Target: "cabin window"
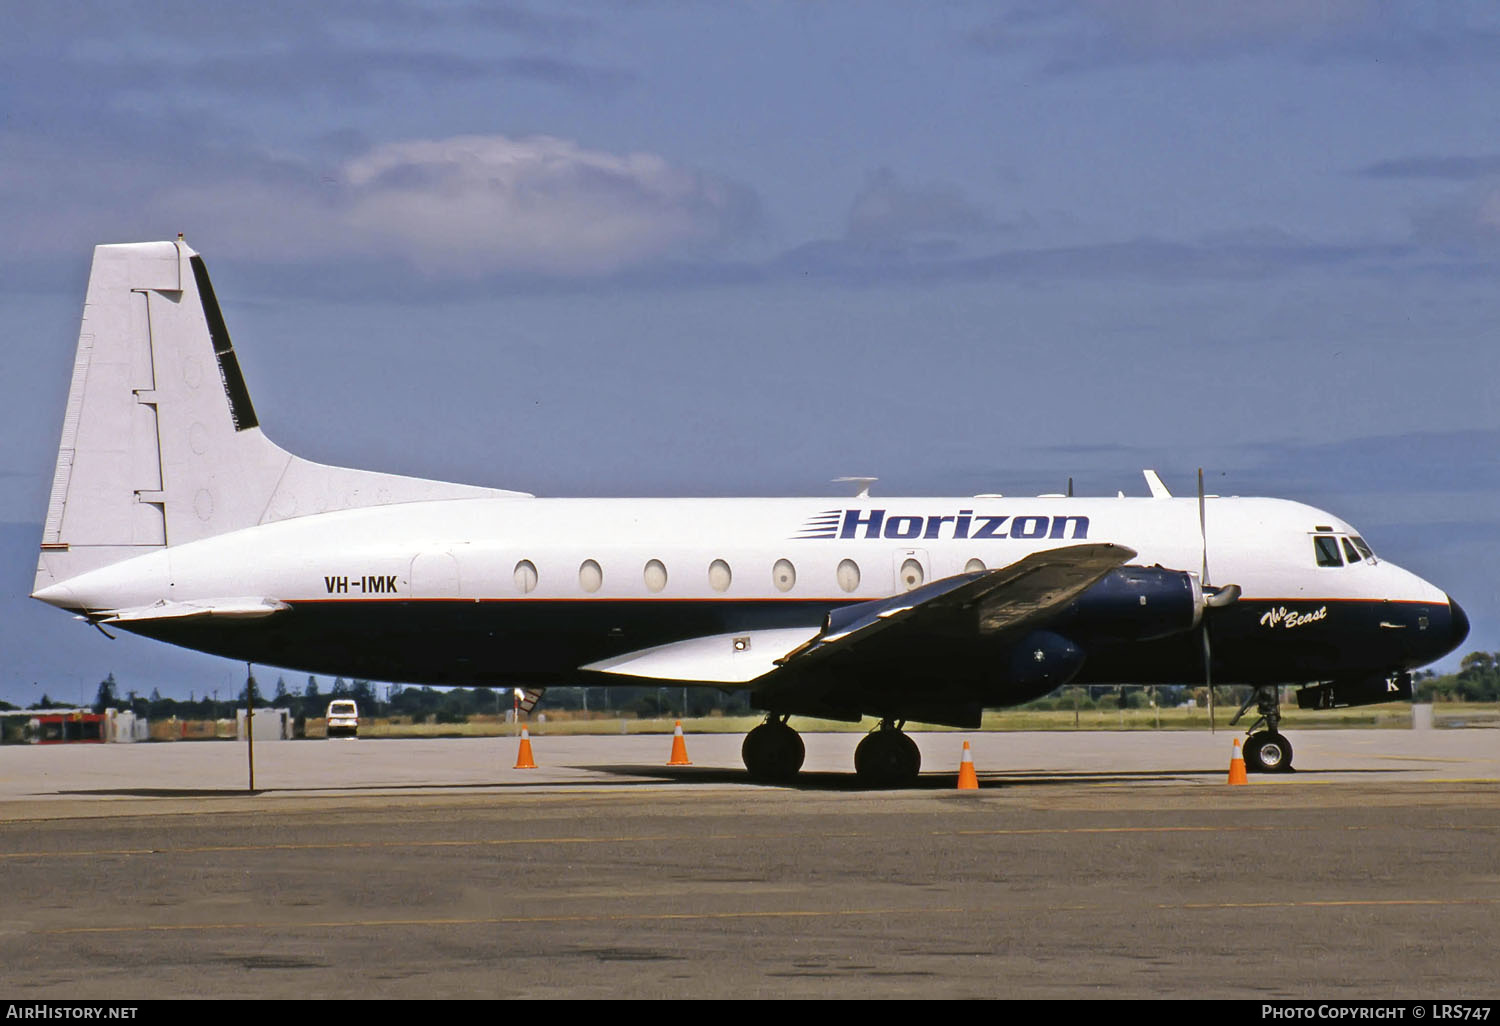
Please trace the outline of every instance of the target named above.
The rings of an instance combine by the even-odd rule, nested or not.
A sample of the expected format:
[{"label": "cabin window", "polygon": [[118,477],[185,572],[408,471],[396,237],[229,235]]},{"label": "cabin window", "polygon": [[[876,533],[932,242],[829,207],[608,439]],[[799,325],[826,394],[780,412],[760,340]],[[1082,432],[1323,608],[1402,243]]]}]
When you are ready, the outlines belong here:
[{"label": "cabin window", "polygon": [[1339,552],[1337,539],[1332,536],[1319,535],[1314,537],[1316,561],[1319,567],[1335,567],[1342,566],[1343,562]]},{"label": "cabin window", "polygon": [[836,572],[836,577],[840,588],[845,592],[853,592],[859,587],[861,575],[858,565],[852,559],[844,559],[838,565]]},{"label": "cabin window", "polygon": [[596,561],[590,559],[583,562],[579,569],[579,584],[585,592],[592,593],[597,592],[602,584],[602,569]]},{"label": "cabin window", "polygon": [[710,565],[708,571],[708,577],[710,585],[714,591],[721,592],[727,591],[732,581],[732,572],[728,563],[722,559],[716,559]]},{"label": "cabin window", "polygon": [[922,564],[914,558],[908,558],[903,562],[900,572],[901,583],[904,590],[911,590],[919,586],[923,583],[925,576]]},{"label": "cabin window", "polygon": [[784,592],[790,591],[796,582],[796,572],[794,566],[789,560],[783,558],[776,561],[773,568],[773,583],[777,590]]},{"label": "cabin window", "polygon": [[982,572],[987,569],[986,564],[980,558],[972,558],[965,564],[964,573],[973,573]]},{"label": "cabin window", "polygon": [[538,573],[534,564],[529,560],[521,560],[516,565],[514,571],[514,580],[517,590],[523,593],[530,593],[536,588],[538,581]]},{"label": "cabin window", "polygon": [[644,582],[648,590],[653,593],[659,593],[665,588],[668,578],[667,570],[660,560],[652,559],[645,566],[643,572]]},{"label": "cabin window", "polygon": [[1349,564],[1359,563],[1362,558],[1348,538],[1343,538],[1342,543],[1345,555]]}]

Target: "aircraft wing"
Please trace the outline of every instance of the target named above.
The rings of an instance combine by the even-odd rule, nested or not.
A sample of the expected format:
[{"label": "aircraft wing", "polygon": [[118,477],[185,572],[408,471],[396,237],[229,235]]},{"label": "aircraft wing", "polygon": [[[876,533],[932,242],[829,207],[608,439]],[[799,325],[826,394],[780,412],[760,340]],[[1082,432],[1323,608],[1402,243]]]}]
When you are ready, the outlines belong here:
[{"label": "aircraft wing", "polygon": [[1020,629],[1052,615],[1110,571],[1137,555],[1131,548],[1109,544],[1079,544],[1036,553],[1006,567],[945,578],[893,597],[839,607],[828,613],[821,629],[812,627],[767,629],[694,638],[629,653],[586,665],[581,670],[656,680],[728,685],[753,685],[759,698],[810,686],[806,672],[864,648],[875,639],[922,644],[947,638],[972,639]]},{"label": "aircraft wing", "polygon": [[1137,554],[1127,547],[1104,543],[1071,546],[1033,554],[1004,568],[942,579],[890,598],[843,607],[830,611],[823,632],[778,661],[779,665],[807,668],[824,659],[854,648],[886,632],[895,631],[943,635],[984,636],[1018,628],[1046,617]]}]

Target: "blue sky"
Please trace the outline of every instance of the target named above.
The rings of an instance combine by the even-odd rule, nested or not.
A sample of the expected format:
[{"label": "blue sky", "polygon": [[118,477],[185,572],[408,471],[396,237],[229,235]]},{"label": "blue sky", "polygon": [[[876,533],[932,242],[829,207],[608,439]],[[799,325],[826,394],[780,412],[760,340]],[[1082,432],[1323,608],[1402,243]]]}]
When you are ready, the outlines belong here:
[{"label": "blue sky", "polygon": [[142,691],[230,688],[243,669],[128,638],[112,642],[27,598],[92,246],[185,235],[208,261],[266,433],[308,458],[560,495],[819,494],[840,474],[878,474],[877,495],[1055,492],[1072,475],[1081,493],[1143,492],[1139,468],[1154,465],[1181,494],[1203,464],[1216,492],[1288,496],[1329,508],[1359,526],[1378,552],[1447,588],[1474,619],[1469,649],[1500,649],[1500,548],[1496,330],[1500,316],[1500,14],[1490,5],[1297,0],[984,3],[411,3],[395,0],[243,5],[184,1],[20,6],[0,44],[0,286],[9,371],[0,382],[0,559],[11,585],[0,599],[0,699],[87,692],[107,671]]}]

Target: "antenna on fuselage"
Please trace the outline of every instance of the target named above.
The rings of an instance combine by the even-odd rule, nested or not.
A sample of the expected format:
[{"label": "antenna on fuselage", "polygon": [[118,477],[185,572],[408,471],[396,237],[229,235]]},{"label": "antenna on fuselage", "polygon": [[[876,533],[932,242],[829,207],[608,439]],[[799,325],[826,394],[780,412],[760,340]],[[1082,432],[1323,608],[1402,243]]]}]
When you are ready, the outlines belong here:
[{"label": "antenna on fuselage", "polygon": [[868,498],[870,486],[879,479],[875,477],[846,476],[833,479],[834,483],[853,483],[857,485],[856,498]]}]

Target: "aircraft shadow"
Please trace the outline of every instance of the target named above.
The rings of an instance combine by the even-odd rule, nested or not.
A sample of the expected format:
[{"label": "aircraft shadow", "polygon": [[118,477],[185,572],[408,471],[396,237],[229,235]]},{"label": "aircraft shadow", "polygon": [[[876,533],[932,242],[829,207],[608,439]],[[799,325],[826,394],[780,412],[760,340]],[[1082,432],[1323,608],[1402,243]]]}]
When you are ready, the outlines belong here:
[{"label": "aircraft shadow", "polygon": [[[275,793],[369,793],[449,791],[480,791],[534,789],[540,785],[528,781],[496,780],[459,783],[394,783],[346,785],[309,785],[266,787],[253,789],[132,787],[61,790],[58,795],[104,797],[185,798],[241,797]],[[763,785],[751,779],[745,770],[705,767],[671,767],[628,765],[591,765],[577,768],[625,779],[610,782],[615,786],[648,786],[661,783],[773,786],[802,791],[870,791],[850,772],[803,772],[789,784]],[[1195,782],[1204,777],[1224,776],[1225,770],[1217,769],[1143,770],[1108,772],[1074,771],[992,771],[978,774],[979,789],[1010,787],[1041,787],[1084,783]],[[956,773],[924,773],[909,791],[955,790]],[[1353,768],[1311,771],[1323,776],[1350,777],[1373,774],[1416,773],[1417,769]],[[540,786],[558,790],[585,789],[598,786],[599,780],[550,781]]]},{"label": "aircraft shadow", "polygon": [[[1227,771],[1222,768],[1208,769],[1101,771],[990,771],[977,774],[980,789],[1014,786],[1049,786],[1086,783],[1171,782],[1196,782],[1205,777],[1224,777]],[[680,783],[755,784],[745,770],[683,767],[591,765],[583,768],[597,773],[655,777],[659,781]],[[773,785],[795,790],[822,791],[851,791],[872,790],[859,782],[852,772],[802,772],[791,782]],[[901,790],[954,790],[958,773],[954,773],[923,773],[913,787]],[[1349,769],[1309,771],[1325,775],[1351,775],[1419,772],[1414,769]]]}]

